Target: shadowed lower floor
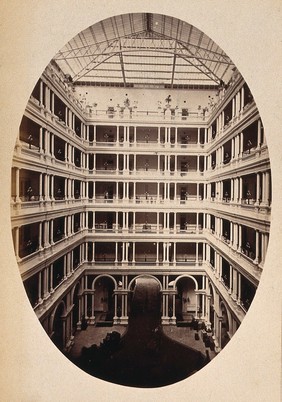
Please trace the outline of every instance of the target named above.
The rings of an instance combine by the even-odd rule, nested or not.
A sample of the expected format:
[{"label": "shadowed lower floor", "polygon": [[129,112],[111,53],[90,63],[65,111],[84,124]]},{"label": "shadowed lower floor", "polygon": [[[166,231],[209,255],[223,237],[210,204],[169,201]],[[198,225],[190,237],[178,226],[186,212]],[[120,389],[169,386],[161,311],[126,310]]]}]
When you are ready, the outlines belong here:
[{"label": "shadowed lower floor", "polygon": [[161,327],[160,322],[160,305],[158,284],[154,280],[143,278],[136,286],[133,297],[131,313],[127,329],[117,325],[110,334],[109,328],[90,328],[78,334],[78,340],[72,350],[69,357],[75,364],[88,373],[98,378],[118,384],[136,387],[158,387],[171,384],[186,378],[200,369],[209,362],[211,356],[206,357],[206,349],[201,339],[195,340],[195,332],[191,328]]}]

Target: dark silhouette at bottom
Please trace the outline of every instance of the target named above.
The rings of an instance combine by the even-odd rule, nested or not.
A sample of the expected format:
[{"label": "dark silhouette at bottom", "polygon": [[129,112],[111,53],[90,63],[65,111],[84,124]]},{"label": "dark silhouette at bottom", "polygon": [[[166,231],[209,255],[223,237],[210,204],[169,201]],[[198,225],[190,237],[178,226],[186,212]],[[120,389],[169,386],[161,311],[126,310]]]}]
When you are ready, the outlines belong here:
[{"label": "dark silhouette at bottom", "polygon": [[137,282],[133,295],[128,329],[125,335],[121,338],[119,333],[115,331],[109,333],[100,346],[93,345],[89,348],[83,348],[80,358],[73,362],[83,370],[98,378],[118,384],[136,387],[159,387],[171,384],[186,378],[203,367],[209,360],[198,351],[175,342],[163,334],[160,323],[160,298],[158,284],[153,279],[145,278]]}]

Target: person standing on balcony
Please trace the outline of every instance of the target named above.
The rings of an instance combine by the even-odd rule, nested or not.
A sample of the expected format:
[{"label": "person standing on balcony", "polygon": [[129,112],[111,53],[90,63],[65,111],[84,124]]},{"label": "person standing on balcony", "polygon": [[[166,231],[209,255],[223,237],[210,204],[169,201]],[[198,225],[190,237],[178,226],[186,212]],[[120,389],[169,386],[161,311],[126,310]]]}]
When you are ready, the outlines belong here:
[{"label": "person standing on balcony", "polygon": [[251,140],[249,139],[247,142],[247,148],[249,152],[250,155],[250,153],[251,149],[253,145]]},{"label": "person standing on balcony", "polygon": [[29,149],[31,149],[31,146],[33,142],[33,136],[30,134],[28,137]]},{"label": "person standing on balcony", "polygon": [[251,246],[248,240],[246,243],[246,253],[249,258],[250,256],[251,250]]},{"label": "person standing on balcony", "polygon": [[33,198],[32,197],[33,190],[31,186],[29,186],[27,190],[28,199],[29,201]]}]

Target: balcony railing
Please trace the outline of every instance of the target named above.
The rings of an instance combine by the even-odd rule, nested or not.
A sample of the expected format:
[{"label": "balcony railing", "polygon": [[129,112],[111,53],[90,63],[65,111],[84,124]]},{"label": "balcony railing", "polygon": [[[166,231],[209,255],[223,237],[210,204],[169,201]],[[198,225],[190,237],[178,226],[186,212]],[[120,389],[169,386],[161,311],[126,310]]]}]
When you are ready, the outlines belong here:
[{"label": "balcony railing", "polygon": [[23,202],[28,202],[35,201],[39,201],[39,197],[40,199],[39,195],[33,195],[31,196],[21,196],[19,197],[22,203]]},{"label": "balcony railing", "polygon": [[120,120],[129,120],[144,121],[144,119],[154,121],[167,120],[171,121],[172,120],[179,122],[205,122],[205,116],[201,113],[196,110],[189,111],[187,116],[182,115],[182,112],[180,112],[176,109],[170,109],[146,110],[132,109],[118,110],[114,108],[110,108],[106,110],[93,109],[85,116],[89,119],[93,119],[95,121],[111,119]]}]

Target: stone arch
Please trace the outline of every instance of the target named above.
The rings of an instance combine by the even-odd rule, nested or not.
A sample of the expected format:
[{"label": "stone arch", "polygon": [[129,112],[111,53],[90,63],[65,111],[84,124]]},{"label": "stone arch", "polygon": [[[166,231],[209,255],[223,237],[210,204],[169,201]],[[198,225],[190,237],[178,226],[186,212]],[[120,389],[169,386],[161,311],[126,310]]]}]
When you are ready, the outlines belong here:
[{"label": "stone arch", "polygon": [[186,274],[184,274],[179,276],[174,280],[173,289],[174,290],[176,290],[176,285],[179,280],[183,278],[189,278],[193,280],[195,284],[195,291],[199,290],[198,289],[198,284],[196,280],[193,276]]},{"label": "stone arch", "polygon": [[215,295],[216,291],[215,292],[215,287],[211,281],[209,279],[208,285],[209,283],[209,294],[213,299],[213,300],[215,299]]},{"label": "stone arch", "polygon": [[70,299],[73,306],[72,311],[72,325],[74,329],[75,331],[77,327],[77,325],[80,321],[81,317],[80,316],[79,297],[79,295],[81,291],[81,284],[79,280],[73,287],[71,291],[71,297]]},{"label": "stone arch", "polygon": [[129,282],[127,291],[128,301],[128,311],[134,316],[141,314],[148,314],[159,315],[161,312],[161,298],[162,286],[160,280],[155,276],[151,274],[141,274],[137,275]]},{"label": "stone arch", "polygon": [[79,281],[72,287],[71,291],[71,295],[70,299],[73,303],[73,300],[76,288],[77,288],[78,285],[79,287],[78,294],[81,290],[81,282]]},{"label": "stone arch", "polygon": [[66,306],[64,300],[60,300],[60,302],[58,302],[58,303],[55,307],[51,315],[50,314],[50,318],[49,325],[50,333],[52,333],[54,320],[55,315],[58,309],[61,304],[64,306],[63,313],[64,315],[66,312]]},{"label": "stone arch", "polygon": [[117,290],[118,286],[116,281],[114,277],[108,274],[101,274],[99,275],[93,280],[91,288],[93,290],[95,290],[95,285],[98,280],[104,277],[110,278],[114,283],[114,290]]},{"label": "stone arch", "polygon": [[155,280],[159,285],[160,287],[160,291],[162,291],[162,285],[158,278],[157,279],[154,275],[148,274],[142,274],[138,275],[131,280],[128,285],[127,290],[131,290],[130,289],[134,281],[136,281],[136,279],[141,278],[151,278]]},{"label": "stone arch", "polygon": [[[209,280],[208,282],[209,286],[209,292],[212,297],[213,301],[213,308],[215,312],[219,317],[220,314],[220,309],[219,305],[220,301],[220,295],[217,290],[217,289],[210,279]],[[212,294],[211,292],[212,289]]]},{"label": "stone arch", "polygon": [[[192,321],[193,317],[197,316],[198,303],[196,291],[198,290],[198,284],[196,279],[190,275],[184,274],[179,276],[171,283],[174,294],[169,296],[169,317],[174,309],[174,314],[177,322],[188,321]],[[174,307],[173,304],[173,299],[174,301]]]},{"label": "stone arch", "polygon": [[219,306],[220,310],[222,319],[221,326],[221,348],[225,347],[229,340],[229,332],[231,321],[231,316],[228,308],[225,302],[221,299],[220,300]]},{"label": "stone arch", "polygon": [[228,323],[228,327],[230,327],[231,319],[231,317],[232,319],[231,314],[227,305],[222,299],[220,299],[220,303],[219,305],[221,313],[222,311],[222,306],[223,306],[226,312]]},{"label": "stone arch", "polygon": [[209,307],[207,310],[208,317],[207,321],[208,327],[214,329],[215,320],[214,317],[215,310],[214,306],[216,299],[216,290],[214,284],[208,278],[208,286],[206,290],[207,291],[206,295],[209,300]]},{"label": "stone arch", "polygon": [[[88,302],[87,315],[88,317],[93,314],[97,322],[108,321],[112,321],[116,315],[116,304],[117,298],[115,292],[117,290],[118,286],[117,282],[115,278],[109,274],[100,274],[93,280],[91,288],[93,290],[93,294],[91,297],[91,301]],[[91,314],[89,313],[91,309]]]},{"label": "stone arch", "polygon": [[52,336],[52,340],[57,347],[61,350],[65,347],[65,332],[64,323],[62,318],[66,313],[66,307],[65,303],[62,299],[57,305],[54,310],[51,316],[50,321],[50,327]]}]

